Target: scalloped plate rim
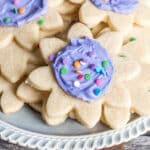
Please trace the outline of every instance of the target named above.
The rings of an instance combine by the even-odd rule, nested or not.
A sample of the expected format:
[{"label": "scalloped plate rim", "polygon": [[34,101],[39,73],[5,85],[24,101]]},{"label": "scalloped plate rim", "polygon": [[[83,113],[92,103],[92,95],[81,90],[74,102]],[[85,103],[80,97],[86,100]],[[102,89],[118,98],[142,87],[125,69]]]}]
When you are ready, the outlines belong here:
[{"label": "scalloped plate rim", "polygon": [[[82,149],[88,148],[90,149],[109,147],[113,145],[116,145],[121,143],[126,142],[139,136],[145,133],[150,130],[150,117],[146,116],[143,117],[139,117],[135,120],[129,123],[123,128],[119,130],[112,130],[91,134],[87,135],[71,136],[66,136],[50,135],[46,135],[39,133],[34,132],[25,130],[14,126],[1,120],[0,121],[0,136],[2,140],[8,141],[11,143],[16,143],[21,146],[26,146],[30,148],[36,148],[45,150],[48,149],[54,149],[60,145],[64,144],[64,148],[62,149],[67,150],[68,147],[72,148],[72,143],[76,149],[80,145],[78,144],[84,143],[81,145],[83,145]],[[28,137],[27,141],[23,142],[22,142],[18,140],[22,137]],[[49,143],[55,143],[56,146],[55,146],[51,148],[49,147]],[[44,146],[42,147],[39,146],[39,143],[46,141]],[[18,135],[16,136],[20,138],[14,139],[12,141],[11,137],[14,135]],[[128,137],[123,137],[123,131],[125,134],[125,132],[130,136]],[[117,142],[114,140],[116,136],[120,137]],[[102,140],[102,142],[99,146],[97,140]],[[33,143],[29,143],[34,139],[37,141]],[[137,128],[141,126],[142,130],[141,131]],[[92,146],[88,143],[94,143]],[[131,132],[136,131],[136,134]]]}]

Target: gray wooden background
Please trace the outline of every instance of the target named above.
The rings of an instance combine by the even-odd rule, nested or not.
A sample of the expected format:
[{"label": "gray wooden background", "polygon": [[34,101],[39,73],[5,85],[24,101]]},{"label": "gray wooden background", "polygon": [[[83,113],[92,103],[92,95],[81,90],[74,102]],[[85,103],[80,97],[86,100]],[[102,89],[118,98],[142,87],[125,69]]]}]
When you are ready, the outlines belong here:
[{"label": "gray wooden background", "polygon": [[[138,137],[138,138],[131,141],[127,143],[125,143],[121,145],[112,147],[113,148],[105,149],[102,150],[150,150],[150,134],[146,134],[146,135]],[[24,148],[16,145],[10,144],[1,140],[0,141],[0,150],[32,150],[28,148]]]}]

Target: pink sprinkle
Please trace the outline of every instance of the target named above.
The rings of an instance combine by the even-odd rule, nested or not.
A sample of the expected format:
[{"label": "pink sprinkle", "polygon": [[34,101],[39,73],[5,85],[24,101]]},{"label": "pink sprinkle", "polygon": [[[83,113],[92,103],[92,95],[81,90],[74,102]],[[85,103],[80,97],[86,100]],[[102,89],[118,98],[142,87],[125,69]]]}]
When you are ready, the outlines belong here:
[{"label": "pink sprinkle", "polygon": [[18,5],[19,4],[19,0],[14,0],[14,5]]},{"label": "pink sprinkle", "polygon": [[101,79],[97,79],[96,82],[96,83],[98,86],[102,84],[102,80]]},{"label": "pink sprinkle", "polygon": [[84,74],[83,76],[82,74],[78,76],[79,81],[80,80],[84,79]]}]

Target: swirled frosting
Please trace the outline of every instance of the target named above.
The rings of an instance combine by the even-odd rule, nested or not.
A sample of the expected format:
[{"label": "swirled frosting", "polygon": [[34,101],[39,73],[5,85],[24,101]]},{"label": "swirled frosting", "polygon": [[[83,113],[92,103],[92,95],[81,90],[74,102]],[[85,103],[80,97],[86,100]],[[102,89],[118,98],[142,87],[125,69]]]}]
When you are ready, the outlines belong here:
[{"label": "swirled frosting", "polygon": [[91,102],[96,100],[104,94],[105,94],[107,90],[111,83],[114,71],[114,68],[111,60],[106,51],[97,41],[86,38],[82,39],[72,39],[70,45],[66,47],[63,51],[59,52],[54,62],[53,67],[57,82],[64,91],[70,95],[83,100],[86,101]]},{"label": "swirled frosting", "polygon": [[19,26],[34,20],[35,19],[36,19],[45,13],[46,13],[48,6],[47,1],[45,0],[0,0],[0,11],[1,9],[0,16],[0,26]]},{"label": "swirled frosting", "polygon": [[99,8],[100,9],[102,9],[108,11],[112,11],[117,13],[128,14],[132,13],[137,7],[139,2],[137,1],[139,0],[91,0],[95,6]]}]

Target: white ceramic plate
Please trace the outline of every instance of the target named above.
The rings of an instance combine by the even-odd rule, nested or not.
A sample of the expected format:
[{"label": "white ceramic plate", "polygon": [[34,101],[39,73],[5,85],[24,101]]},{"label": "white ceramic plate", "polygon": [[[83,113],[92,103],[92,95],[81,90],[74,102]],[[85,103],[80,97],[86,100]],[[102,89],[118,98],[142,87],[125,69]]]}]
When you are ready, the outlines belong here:
[{"label": "white ceramic plate", "polygon": [[122,129],[117,131],[115,130],[111,130],[104,125],[105,124],[99,123],[94,129],[88,129],[82,126],[75,121],[69,119],[67,122],[62,125],[55,127],[50,127],[45,124],[42,120],[40,115],[28,107],[26,107],[18,113],[9,116],[3,115],[5,114],[0,113],[0,135],[2,139],[13,143],[32,148],[36,148],[42,150],[64,150],[91,149],[108,147],[114,145],[122,143],[130,140],[150,130],[150,117],[143,117],[133,116],[130,122],[126,127]]}]

